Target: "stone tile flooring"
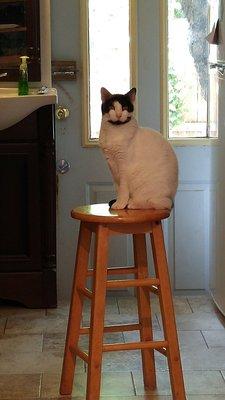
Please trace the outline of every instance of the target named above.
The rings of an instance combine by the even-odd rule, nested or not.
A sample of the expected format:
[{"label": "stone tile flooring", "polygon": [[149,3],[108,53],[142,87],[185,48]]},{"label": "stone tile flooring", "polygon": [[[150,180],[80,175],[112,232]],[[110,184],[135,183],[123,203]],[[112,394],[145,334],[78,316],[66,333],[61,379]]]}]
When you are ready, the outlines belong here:
[{"label": "stone tile flooring", "polygon": [[[57,309],[39,310],[30,310],[0,303],[0,400],[14,399],[19,400],[52,399],[61,399],[58,393],[68,314],[68,304],[60,303]],[[174,296],[174,302],[186,390],[188,400],[225,400],[225,320],[216,309],[207,295],[199,296]],[[122,353],[108,353],[104,354],[101,399],[110,400],[172,400],[170,386],[167,362],[164,356],[156,352],[157,389],[154,393],[144,390],[141,371],[141,361],[139,351]],[[106,323],[123,323],[136,322],[137,316],[136,301],[134,297],[124,297],[108,297],[107,302]],[[74,384],[73,399],[85,400],[86,369],[83,361],[79,360],[77,366]],[[156,340],[163,338],[162,324],[158,300],[153,296],[152,300],[154,335]],[[104,335],[106,343],[134,341],[139,340],[137,331]],[[84,308],[83,321],[84,325],[89,322],[90,306],[87,302]],[[80,344],[84,348],[88,348],[88,338],[83,337]]]}]

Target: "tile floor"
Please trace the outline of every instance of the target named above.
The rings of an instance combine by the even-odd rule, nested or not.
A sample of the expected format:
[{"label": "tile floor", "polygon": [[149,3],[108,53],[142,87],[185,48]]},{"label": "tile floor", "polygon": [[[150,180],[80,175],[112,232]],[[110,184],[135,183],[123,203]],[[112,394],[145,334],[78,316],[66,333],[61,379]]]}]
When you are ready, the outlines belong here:
[{"label": "tile floor", "polygon": [[[13,399],[21,400],[46,399],[60,399],[58,392],[68,312],[68,304],[59,304],[58,309],[38,310],[33,310],[1,304],[0,309],[0,400]],[[225,399],[225,321],[214,307],[209,297],[205,295],[199,296],[175,296],[174,301],[187,396],[187,400],[214,400]],[[102,399],[113,400],[172,400],[166,358],[156,352],[157,381],[159,385],[154,393],[145,391],[142,380],[140,355],[138,351],[122,353],[106,353],[104,357],[102,387]],[[136,302],[134,297],[121,297],[108,297],[107,304],[106,323],[115,323],[136,321]],[[73,399],[80,400],[85,400],[85,390],[86,370],[83,361],[79,361],[77,367],[73,395]],[[154,316],[153,321],[155,339],[163,338],[162,324],[158,302],[153,296],[152,303]],[[123,334],[108,334],[105,338],[105,342],[131,341],[139,339],[137,332],[127,332]],[[90,306],[87,302],[84,311],[84,324],[88,323],[90,310]],[[88,345],[86,338],[82,338],[81,346],[86,349]]]}]

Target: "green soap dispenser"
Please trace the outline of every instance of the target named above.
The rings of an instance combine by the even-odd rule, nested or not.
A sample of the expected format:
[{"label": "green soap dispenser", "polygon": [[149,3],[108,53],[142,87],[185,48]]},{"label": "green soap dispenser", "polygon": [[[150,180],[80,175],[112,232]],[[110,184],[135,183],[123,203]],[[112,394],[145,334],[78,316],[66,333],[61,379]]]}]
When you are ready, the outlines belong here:
[{"label": "green soap dispenser", "polygon": [[28,78],[28,71],[27,60],[30,58],[27,56],[21,56],[21,64],[19,68],[19,72],[18,91],[18,95],[28,95],[29,91]]}]

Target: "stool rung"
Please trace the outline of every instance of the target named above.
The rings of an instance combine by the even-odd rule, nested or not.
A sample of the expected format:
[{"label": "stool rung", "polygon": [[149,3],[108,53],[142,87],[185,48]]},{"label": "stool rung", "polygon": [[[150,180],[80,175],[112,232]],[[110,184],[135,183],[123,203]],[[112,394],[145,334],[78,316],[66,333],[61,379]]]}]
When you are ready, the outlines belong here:
[{"label": "stool rung", "polygon": [[[104,327],[104,333],[113,332],[118,332],[133,331],[140,330],[141,325],[139,324],[125,324],[123,325],[116,325],[108,326]],[[90,328],[88,327],[83,327],[81,328],[80,329],[80,334],[89,334],[90,330]]]},{"label": "stool rung", "polygon": [[167,351],[168,350],[164,347],[159,349],[154,349],[163,355],[167,357],[168,356]]},{"label": "stool rung", "polygon": [[107,281],[107,288],[116,288],[133,287],[137,287],[152,286],[152,285],[156,286],[160,284],[160,283],[159,279],[155,278],[146,278],[142,279],[133,279],[121,280],[117,280]]},{"label": "stool rung", "polygon": [[81,294],[86,297],[90,299],[91,301],[93,296],[93,295],[91,291],[89,289],[85,288],[80,288],[79,290],[80,294]]},{"label": "stool rung", "polygon": [[160,350],[167,347],[168,346],[168,342],[166,341],[144,341],[142,342],[122,343],[111,344],[107,344],[103,345],[103,352],[119,351],[126,350],[148,349],[160,349]]},{"label": "stool rung", "polygon": [[88,364],[89,362],[89,358],[88,354],[80,349],[79,347],[75,348],[71,346],[70,349],[71,352],[75,355],[76,355]]},{"label": "stool rung", "polygon": [[157,295],[159,295],[159,288],[157,286],[153,285],[152,284],[149,288],[149,290],[153,293]]},{"label": "stool rung", "polygon": [[[137,272],[137,268],[133,266],[130,266],[126,267],[113,267],[107,268],[107,271],[108,275],[119,275],[136,274]],[[93,269],[89,269],[87,273],[87,276],[92,276],[93,274]]]}]

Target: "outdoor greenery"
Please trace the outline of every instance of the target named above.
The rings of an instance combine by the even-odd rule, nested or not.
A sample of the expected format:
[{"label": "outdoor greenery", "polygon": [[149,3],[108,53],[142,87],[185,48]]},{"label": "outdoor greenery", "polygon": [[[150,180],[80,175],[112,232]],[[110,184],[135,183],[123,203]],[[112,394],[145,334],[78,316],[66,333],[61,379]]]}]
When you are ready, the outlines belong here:
[{"label": "outdoor greenery", "polygon": [[173,69],[171,67],[168,74],[169,94],[169,120],[170,128],[173,128],[177,126],[182,123],[183,119],[184,106],[183,103],[182,99],[180,86],[179,81]]}]

